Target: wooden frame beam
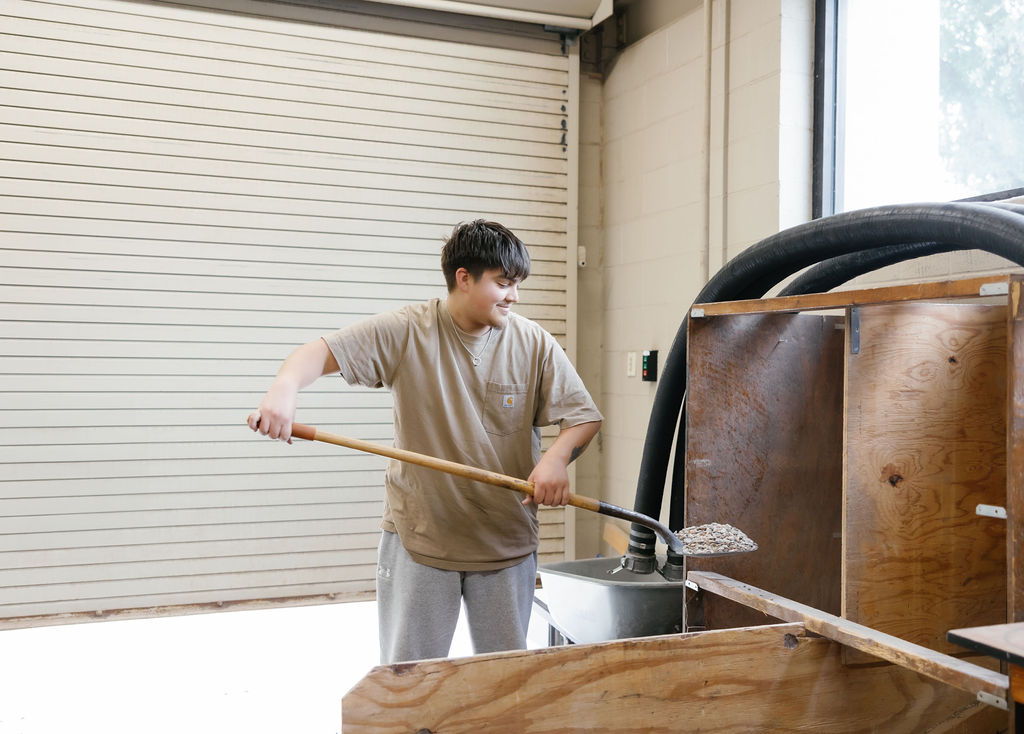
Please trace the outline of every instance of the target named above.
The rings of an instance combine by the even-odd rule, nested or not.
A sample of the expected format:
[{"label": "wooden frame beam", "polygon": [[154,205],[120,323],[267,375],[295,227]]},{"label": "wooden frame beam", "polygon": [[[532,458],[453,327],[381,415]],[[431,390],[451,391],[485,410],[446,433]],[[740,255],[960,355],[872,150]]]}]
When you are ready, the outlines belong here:
[{"label": "wooden frame beam", "polygon": [[[981,287],[996,284],[1007,284],[1020,278],[1010,275],[999,275],[960,280],[843,291],[782,297],[695,304],[690,313],[691,318],[721,315],[800,311],[830,310],[862,305],[900,302],[927,299],[939,299],[981,297]],[[1004,289],[991,295],[1006,294]]]},{"label": "wooden frame beam", "polygon": [[709,572],[690,571],[686,577],[702,589],[755,609],[786,622],[800,623],[811,632],[878,657],[938,681],[975,695],[983,693],[1006,702],[1009,688],[1008,676],[875,630],[871,628],[813,608],[718,574]]}]

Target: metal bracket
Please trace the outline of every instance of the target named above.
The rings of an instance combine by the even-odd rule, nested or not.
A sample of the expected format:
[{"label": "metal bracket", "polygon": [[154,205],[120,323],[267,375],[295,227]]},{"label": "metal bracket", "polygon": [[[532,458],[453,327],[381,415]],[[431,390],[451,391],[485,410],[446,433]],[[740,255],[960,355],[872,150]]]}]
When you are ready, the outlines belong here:
[{"label": "metal bracket", "polygon": [[554,33],[560,35],[561,47],[561,51],[563,55],[567,53],[569,47],[576,45],[581,32],[580,29],[545,24],[543,28],[545,32]]},{"label": "metal bracket", "polygon": [[700,591],[700,587],[694,582],[686,578],[685,583],[686,588],[690,589],[695,592]]},{"label": "metal bracket", "polygon": [[857,306],[850,309],[850,350],[851,354],[859,354],[860,350],[860,310]]},{"label": "metal bracket", "polygon": [[1008,295],[1008,283],[1004,281],[1005,282],[999,282],[984,284],[980,286],[979,293],[980,296]]},{"label": "metal bracket", "polygon": [[1006,509],[1003,507],[984,504],[978,504],[976,507],[976,514],[980,516],[994,517],[1000,519],[1006,519],[1007,517]]},{"label": "metal bracket", "polygon": [[700,308],[692,308],[690,314],[691,318],[703,318],[705,315],[705,310]]},{"label": "metal bracket", "polygon": [[1008,710],[1008,705],[1006,699],[994,695],[980,690],[977,694],[977,700],[983,703],[994,706],[1003,710]]}]

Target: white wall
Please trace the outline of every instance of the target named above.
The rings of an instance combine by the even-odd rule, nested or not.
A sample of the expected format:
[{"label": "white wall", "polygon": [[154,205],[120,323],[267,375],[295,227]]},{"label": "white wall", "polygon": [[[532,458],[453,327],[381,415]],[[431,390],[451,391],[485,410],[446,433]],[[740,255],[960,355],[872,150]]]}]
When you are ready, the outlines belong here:
[{"label": "white wall", "polygon": [[[623,50],[606,68],[603,79],[585,76],[582,83],[581,242],[587,246],[589,263],[580,273],[580,368],[606,415],[599,448],[580,464],[578,490],[628,508],[633,506],[644,438],[657,384],[626,376],[626,353],[657,348],[662,364],[684,314],[710,274],[737,253],[766,236],[810,218],[812,43],[812,3],[808,0],[719,0],[713,3],[709,183],[704,180],[705,101],[704,12],[700,7]],[[579,517],[577,552],[580,557],[611,550],[600,543],[599,522]],[[600,188],[593,188],[599,162]]]}]

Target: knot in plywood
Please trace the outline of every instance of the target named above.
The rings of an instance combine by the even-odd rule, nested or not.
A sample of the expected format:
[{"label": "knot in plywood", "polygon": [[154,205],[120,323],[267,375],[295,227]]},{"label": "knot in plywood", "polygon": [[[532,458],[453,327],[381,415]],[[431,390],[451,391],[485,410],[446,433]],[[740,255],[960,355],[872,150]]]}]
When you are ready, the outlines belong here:
[{"label": "knot in plywood", "polygon": [[905,479],[900,469],[897,465],[890,463],[883,467],[880,472],[880,477],[881,481],[887,482],[891,487],[896,488]]}]

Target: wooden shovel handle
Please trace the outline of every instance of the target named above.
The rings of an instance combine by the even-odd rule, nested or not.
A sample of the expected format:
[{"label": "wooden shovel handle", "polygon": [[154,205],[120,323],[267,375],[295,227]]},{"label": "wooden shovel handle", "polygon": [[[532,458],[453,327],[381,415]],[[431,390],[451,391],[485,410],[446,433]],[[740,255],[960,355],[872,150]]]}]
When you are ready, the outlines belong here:
[{"label": "wooden shovel handle", "polygon": [[[531,482],[487,470],[417,453],[329,433],[307,425],[293,422],[291,436],[307,440],[325,442],[414,464],[451,474],[518,491],[534,496],[534,486]],[[657,520],[646,515],[585,496],[570,493],[568,504],[578,508],[629,521],[652,529],[674,553],[685,554],[684,544],[668,527]]]},{"label": "wooden shovel handle", "polygon": [[[308,425],[293,422],[291,435],[305,440],[325,442],[406,462],[458,476],[525,493],[531,496],[534,494],[534,486],[532,482],[491,471],[402,449],[382,445],[329,433]],[[579,508],[600,513],[602,503],[598,500],[580,495],[570,494],[568,504]]]}]

